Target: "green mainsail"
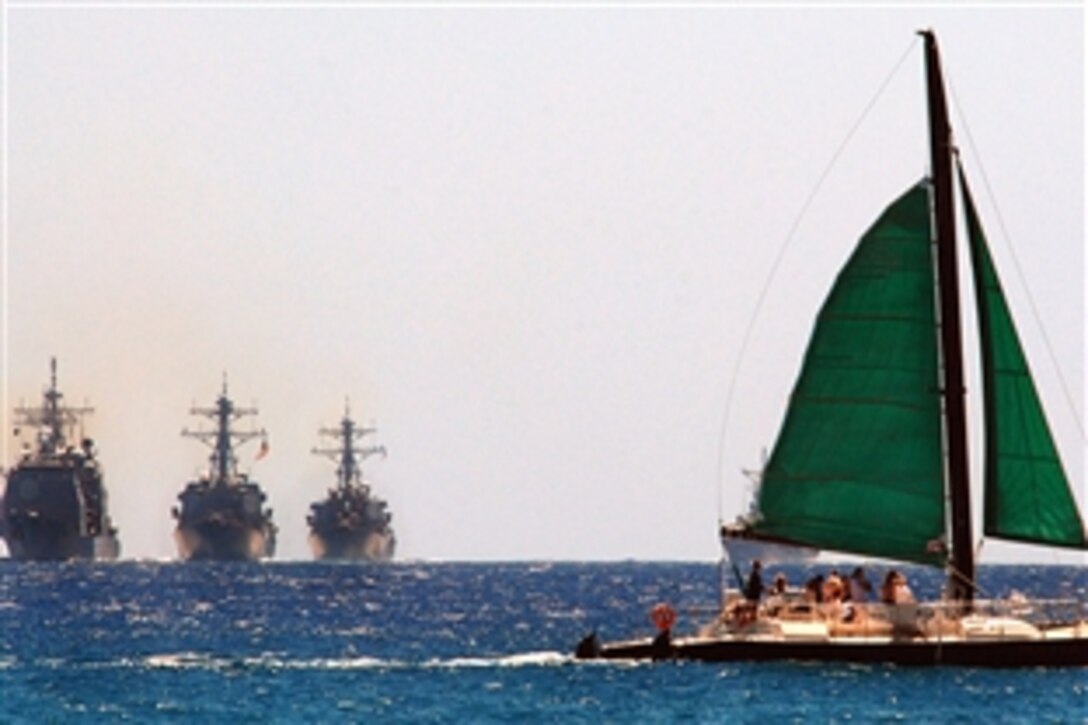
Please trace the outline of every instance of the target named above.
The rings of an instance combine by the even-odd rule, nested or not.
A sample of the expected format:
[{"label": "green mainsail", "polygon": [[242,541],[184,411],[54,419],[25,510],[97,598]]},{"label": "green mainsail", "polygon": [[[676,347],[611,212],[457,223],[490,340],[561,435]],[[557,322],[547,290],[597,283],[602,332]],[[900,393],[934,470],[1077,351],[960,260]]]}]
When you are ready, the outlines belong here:
[{"label": "green mainsail", "polygon": [[943,564],[942,538],[945,530],[942,437],[929,186],[924,183],[914,186],[888,207],[861,239],[819,313],[781,431],[763,474],[759,499],[761,518],[752,525],[756,536],[802,543],[820,548],[932,564]]},{"label": "green mainsail", "polygon": [[985,455],[984,534],[1000,538],[1074,548],[1088,548],[1088,541],[1041,404],[975,208],[961,167],[959,174],[966,215],[975,285],[980,337],[986,438]]}]

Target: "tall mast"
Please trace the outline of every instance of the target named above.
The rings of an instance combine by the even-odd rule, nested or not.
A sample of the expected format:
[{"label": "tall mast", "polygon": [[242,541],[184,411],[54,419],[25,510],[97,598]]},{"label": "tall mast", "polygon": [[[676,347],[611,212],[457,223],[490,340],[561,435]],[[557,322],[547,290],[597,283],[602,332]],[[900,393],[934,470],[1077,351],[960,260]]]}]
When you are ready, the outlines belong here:
[{"label": "tall mast", "polygon": [[938,292],[940,311],[940,339],[944,371],[942,388],[947,454],[947,475],[951,514],[952,571],[950,575],[950,593],[953,598],[971,605],[975,572],[971,519],[961,322],[955,232],[952,167],[953,146],[936,39],[932,31],[921,31],[925,41],[925,51],[930,134],[933,204],[936,232]]}]

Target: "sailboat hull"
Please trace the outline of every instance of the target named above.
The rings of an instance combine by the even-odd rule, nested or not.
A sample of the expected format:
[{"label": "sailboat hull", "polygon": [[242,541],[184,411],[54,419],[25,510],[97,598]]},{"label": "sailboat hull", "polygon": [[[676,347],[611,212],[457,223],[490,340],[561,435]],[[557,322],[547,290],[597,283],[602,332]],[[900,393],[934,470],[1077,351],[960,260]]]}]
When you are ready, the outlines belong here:
[{"label": "sailboat hull", "polygon": [[1034,640],[877,640],[828,642],[781,641],[739,638],[723,639],[678,639],[671,642],[650,639],[592,647],[583,642],[577,654],[580,659],[640,660],[682,660],[712,662],[732,662],[805,661],[890,664],[906,666],[933,666],[942,665],[1002,668],[1088,666],[1088,628],[1077,636],[1057,637]]}]

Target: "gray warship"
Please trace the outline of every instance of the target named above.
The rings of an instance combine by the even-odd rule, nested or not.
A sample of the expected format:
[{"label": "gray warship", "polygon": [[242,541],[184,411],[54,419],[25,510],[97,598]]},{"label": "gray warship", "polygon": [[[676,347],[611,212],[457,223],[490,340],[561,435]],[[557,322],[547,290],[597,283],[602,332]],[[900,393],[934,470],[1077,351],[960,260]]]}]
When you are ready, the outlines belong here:
[{"label": "gray warship", "polygon": [[329,489],[327,498],[311,505],[311,511],[307,518],[310,529],[309,541],[315,557],[320,560],[387,561],[393,558],[396,541],[390,524],[392,517],[387,510],[387,502],[371,494],[370,487],[363,479],[359,463],[375,454],[387,455],[384,446],[356,447],[356,441],[375,432],[374,428],[358,428],[350,416],[350,411],[346,410],[338,428],[320,429],[319,434],[337,439],[339,446],[331,448],[314,448],[312,453],[330,458],[338,463],[336,486]]},{"label": "gray warship", "polygon": [[120,551],[118,533],[109,518],[106,489],[92,439],[83,437],[77,448],[73,443],[77,427],[82,428],[82,417],[93,412],[92,408],[61,405],[62,394],[57,387],[56,358],[51,359],[51,378],[40,407],[15,407],[15,434],[20,435],[23,427],[37,432],[34,446],[25,443],[21,458],[8,473],[0,513],[0,532],[12,559],[23,561],[60,561],[73,559],[100,560],[116,559]]},{"label": "gray warship", "polygon": [[180,505],[173,508],[172,513],[177,522],[175,538],[181,560],[248,561],[273,556],[277,530],[272,518],[272,510],[264,506],[266,497],[260,486],[238,471],[234,450],[236,446],[258,437],[262,440],[257,459],[267,452],[267,435],[264,430],[244,432],[232,430],[231,424],[243,416],[256,415],[257,409],[237,407],[229,398],[225,379],[222,392],[212,408],[192,407],[189,413],[208,417],[214,421],[215,429],[211,431],[182,431],[183,436],[196,439],[212,447],[209,473],[187,484],[178,497]]}]

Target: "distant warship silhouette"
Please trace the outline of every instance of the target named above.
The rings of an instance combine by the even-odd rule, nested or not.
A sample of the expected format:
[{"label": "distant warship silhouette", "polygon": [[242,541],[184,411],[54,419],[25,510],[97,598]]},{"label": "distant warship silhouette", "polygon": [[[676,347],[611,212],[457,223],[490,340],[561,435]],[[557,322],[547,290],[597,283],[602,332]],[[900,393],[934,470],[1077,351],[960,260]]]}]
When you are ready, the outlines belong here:
[{"label": "distant warship silhouette", "polygon": [[234,447],[259,436],[262,441],[257,457],[262,457],[268,451],[266,431],[237,432],[231,429],[231,423],[244,416],[257,414],[257,409],[236,407],[228,396],[225,378],[223,389],[214,406],[209,408],[192,407],[189,413],[211,418],[216,426],[214,431],[182,431],[183,436],[197,439],[212,447],[209,473],[188,484],[178,497],[181,505],[171,511],[177,522],[175,534],[179,555],[183,560],[254,560],[273,556],[277,529],[273,522],[271,509],[264,506],[266,497],[259,485],[238,472]]},{"label": "distant warship silhouette", "polygon": [[44,391],[41,407],[15,407],[15,434],[19,435],[21,425],[37,431],[35,447],[24,446],[24,452],[17,464],[7,473],[3,500],[0,506],[0,535],[5,540],[11,559],[26,561],[39,561],[81,559],[116,559],[120,549],[117,533],[108,516],[107,495],[92,439],[84,438],[77,449],[72,443],[77,425],[81,426],[83,416],[94,411],[88,407],[69,407],[61,404],[62,393],[57,388],[56,358],[52,358],[50,386]]},{"label": "distant warship silhouette", "polygon": [[312,452],[338,461],[336,486],[329,489],[327,498],[311,505],[311,512],[307,518],[310,529],[309,540],[316,559],[328,560],[388,561],[393,558],[396,541],[390,525],[392,517],[385,501],[371,494],[370,487],[363,479],[359,464],[371,455],[387,453],[383,446],[357,447],[355,441],[377,431],[373,428],[358,428],[350,416],[350,412],[347,408],[338,428],[321,429],[318,433],[338,439],[338,447],[325,449],[315,448]]}]

